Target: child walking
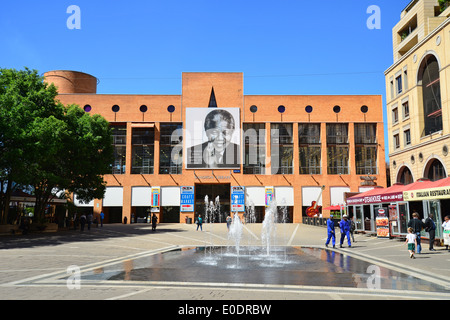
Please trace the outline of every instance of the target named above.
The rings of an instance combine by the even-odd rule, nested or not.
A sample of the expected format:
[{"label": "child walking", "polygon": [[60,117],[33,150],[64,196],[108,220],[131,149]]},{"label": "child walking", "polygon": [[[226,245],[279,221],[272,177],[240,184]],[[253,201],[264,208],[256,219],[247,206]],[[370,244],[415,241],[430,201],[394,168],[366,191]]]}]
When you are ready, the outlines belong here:
[{"label": "child walking", "polygon": [[414,230],[410,227],[406,230],[408,230],[408,233],[406,237],[406,242],[404,243],[407,243],[409,252],[410,254],[410,258],[415,259],[414,252],[415,254],[415,248],[417,244],[417,236],[414,232]]}]

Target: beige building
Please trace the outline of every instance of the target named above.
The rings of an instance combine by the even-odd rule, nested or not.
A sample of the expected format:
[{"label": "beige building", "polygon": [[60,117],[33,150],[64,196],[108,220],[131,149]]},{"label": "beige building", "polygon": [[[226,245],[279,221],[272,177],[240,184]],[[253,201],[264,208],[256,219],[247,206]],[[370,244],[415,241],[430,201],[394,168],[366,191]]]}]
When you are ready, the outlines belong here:
[{"label": "beige building", "polygon": [[450,143],[450,107],[449,103],[450,85],[450,1],[426,0],[414,0],[402,11],[400,20],[393,29],[393,53],[394,63],[385,71],[389,150],[392,183],[400,182],[408,184],[424,177],[434,181],[448,176],[450,169],[450,157],[449,153]]}]

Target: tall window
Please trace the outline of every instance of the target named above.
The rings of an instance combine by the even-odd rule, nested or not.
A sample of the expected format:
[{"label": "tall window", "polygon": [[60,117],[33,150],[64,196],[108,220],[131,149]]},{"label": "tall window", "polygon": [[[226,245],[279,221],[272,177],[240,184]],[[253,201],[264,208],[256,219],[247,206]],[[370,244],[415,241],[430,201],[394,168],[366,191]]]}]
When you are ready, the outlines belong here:
[{"label": "tall window", "polygon": [[327,124],[327,168],[328,174],[349,174],[349,153],[348,130],[348,124]]},{"label": "tall window", "polygon": [[182,174],[182,152],[183,130],[182,123],[162,123],[160,126],[160,161],[159,174]]},{"label": "tall window", "polygon": [[272,174],[293,174],[293,124],[285,123],[272,123],[271,126],[271,170]]},{"label": "tall window", "polygon": [[403,113],[403,117],[404,119],[409,117],[409,101],[405,101],[407,102],[402,103]]},{"label": "tall window", "polygon": [[244,155],[243,174],[265,174],[265,154],[266,150],[265,145],[265,124],[261,123],[244,123],[243,127],[244,131]]},{"label": "tall window", "polygon": [[320,128],[320,124],[299,124],[299,174],[321,174],[321,149]]},{"label": "tall window", "polygon": [[424,129],[422,135],[423,136],[429,135],[435,132],[441,131],[443,126],[442,123],[442,111],[440,87],[439,63],[434,55],[430,55],[425,58],[420,67],[419,72],[419,83],[422,87],[423,105]]},{"label": "tall window", "polygon": [[134,128],[132,135],[132,161],[131,174],[154,174],[154,128]]},{"label": "tall window", "polygon": [[427,178],[431,180],[432,181],[440,180],[441,179],[446,178],[445,169],[443,165],[439,160],[435,159],[434,159],[428,167],[428,169]]},{"label": "tall window", "polygon": [[126,167],[126,135],[127,131],[126,129],[126,125],[111,125],[113,139],[114,157],[114,161],[111,165],[111,174],[124,174]]},{"label": "tall window", "polygon": [[395,79],[396,85],[396,91],[397,95],[401,94],[402,92],[402,79],[401,75],[399,76]]},{"label": "tall window", "polygon": [[356,174],[377,174],[377,145],[376,128],[376,124],[355,124],[354,134],[355,136],[355,152],[356,170]]}]

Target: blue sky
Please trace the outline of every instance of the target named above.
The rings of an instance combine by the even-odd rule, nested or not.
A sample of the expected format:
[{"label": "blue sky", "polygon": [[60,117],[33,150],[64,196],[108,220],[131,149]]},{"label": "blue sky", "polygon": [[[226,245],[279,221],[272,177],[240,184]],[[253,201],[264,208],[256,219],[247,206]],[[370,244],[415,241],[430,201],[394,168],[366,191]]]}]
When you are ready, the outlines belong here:
[{"label": "blue sky", "polygon": [[[28,67],[43,72],[62,69],[82,71],[93,75],[100,79],[98,94],[181,94],[181,72],[244,72],[244,94],[338,94],[377,94],[385,96],[384,71],[393,63],[392,44],[392,27],[399,21],[401,11],[411,1],[407,0],[333,0],[314,1],[296,0],[166,0],[162,1],[72,0],[20,0],[0,2],[0,67],[22,69]],[[69,5],[77,5],[81,10],[81,30],[69,30],[66,23],[70,15],[66,12]],[[366,9],[371,5],[377,5],[381,11],[381,29],[368,30],[366,23],[370,16]]]}]

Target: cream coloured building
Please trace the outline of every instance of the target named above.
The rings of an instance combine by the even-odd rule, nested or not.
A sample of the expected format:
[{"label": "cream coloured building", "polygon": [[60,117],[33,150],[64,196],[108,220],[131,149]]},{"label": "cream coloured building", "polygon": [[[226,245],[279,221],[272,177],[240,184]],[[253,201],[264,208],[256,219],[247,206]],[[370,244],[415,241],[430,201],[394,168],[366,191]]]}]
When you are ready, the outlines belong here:
[{"label": "cream coloured building", "polygon": [[392,183],[400,182],[408,184],[422,178],[427,178],[434,181],[448,176],[450,172],[450,109],[450,1],[444,2],[436,0],[414,0],[402,11],[400,20],[393,29],[393,53],[394,63],[385,71],[389,150]]}]

